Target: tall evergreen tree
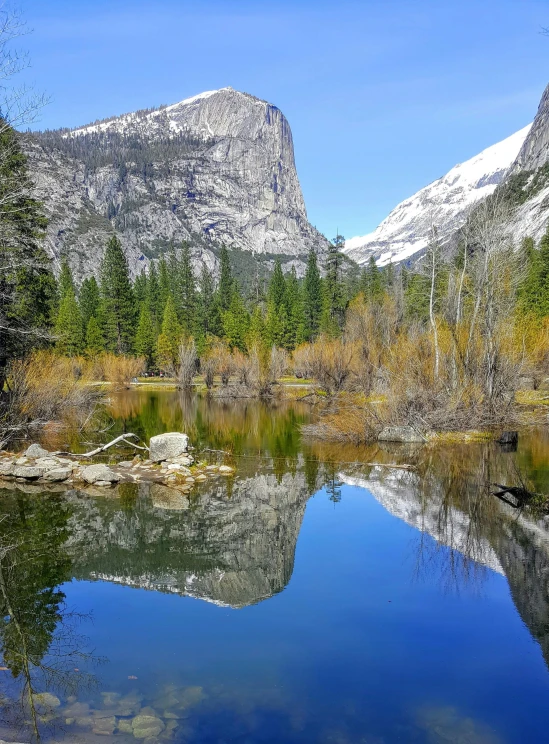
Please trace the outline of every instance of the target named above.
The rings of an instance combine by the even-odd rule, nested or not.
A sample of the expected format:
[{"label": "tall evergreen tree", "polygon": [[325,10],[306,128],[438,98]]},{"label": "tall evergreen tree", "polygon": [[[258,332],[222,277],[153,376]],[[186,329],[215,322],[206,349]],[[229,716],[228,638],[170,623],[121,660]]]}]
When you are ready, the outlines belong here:
[{"label": "tall evergreen tree", "polygon": [[266,343],[266,335],[265,320],[260,306],[256,305],[254,308],[250,318],[250,322],[248,332],[246,339],[246,344],[249,351],[254,347]]},{"label": "tall evergreen tree", "polygon": [[323,330],[332,335],[337,335],[343,324],[345,309],[345,303],[342,282],[342,263],[343,259],[342,250],[345,242],[343,236],[337,235],[333,242],[329,246],[325,262],[324,305],[322,322]]},{"label": "tall evergreen tree", "polygon": [[76,296],[76,289],[71,269],[66,256],[63,255],[58,282],[58,287],[59,303],[63,300],[68,293],[72,292],[73,296]]},{"label": "tall evergreen tree", "polygon": [[156,347],[156,336],[153,323],[152,316],[148,302],[143,302],[141,307],[135,339],[135,352],[141,356],[145,357],[148,369],[152,366]]},{"label": "tall evergreen tree", "polygon": [[519,289],[520,306],[523,311],[541,318],[549,315],[549,227],[541,240],[538,249],[534,247],[533,240],[527,238],[523,243],[522,248],[526,270],[525,277]]},{"label": "tall evergreen tree", "polygon": [[64,295],[61,299],[55,325],[56,343],[56,349],[62,354],[69,356],[73,356],[82,353],[84,346],[84,338],[82,318],[78,304],[76,300],[73,288],[69,285],[66,285]]},{"label": "tall evergreen tree", "polygon": [[159,316],[160,320],[163,318],[164,310],[169,296],[172,295],[173,298],[172,288],[173,286],[167,261],[163,255],[159,260],[158,267],[159,302],[158,306]]},{"label": "tall evergreen tree", "polygon": [[182,244],[181,256],[178,269],[178,281],[180,297],[181,317],[181,322],[184,330],[187,335],[194,335],[197,329],[197,299],[196,286],[194,274],[192,267],[191,254],[188,244],[186,242]]},{"label": "tall evergreen tree", "polygon": [[102,301],[101,318],[103,325],[102,331],[105,339],[107,350],[119,353],[126,353],[131,351],[133,347],[135,316],[135,302],[126,259],[120,241],[114,235],[108,242],[101,268],[101,297]]},{"label": "tall evergreen tree", "polygon": [[229,253],[226,247],[222,246],[220,254],[220,278],[218,287],[219,305],[221,313],[228,311],[230,306],[235,287],[230,260]]},{"label": "tall evergreen tree", "polygon": [[163,306],[158,274],[155,264],[151,263],[149,270],[147,288],[147,298],[151,312],[154,325],[157,330],[159,328],[162,320],[163,312]]},{"label": "tall evergreen tree", "polygon": [[228,310],[222,314],[224,336],[231,348],[237,348],[242,351],[246,351],[246,342],[249,329],[250,318],[239,292],[234,291],[232,295],[231,302]]},{"label": "tall evergreen tree", "polygon": [[7,366],[12,358],[24,355],[29,349],[45,340],[45,335],[39,331],[47,329],[51,323],[56,293],[56,286],[50,262],[42,246],[42,240],[46,224],[40,203],[33,197],[33,187],[28,175],[26,158],[19,147],[19,135],[0,118],[0,392],[4,388]]},{"label": "tall evergreen tree", "polygon": [[282,269],[280,259],[276,258],[275,264],[272,276],[269,284],[268,293],[268,301],[272,303],[275,309],[279,310],[286,299],[286,281]]},{"label": "tall evergreen tree", "polygon": [[363,294],[366,301],[376,301],[382,297],[384,289],[384,285],[382,273],[378,268],[374,257],[370,256],[367,266],[363,271],[361,281]]},{"label": "tall evergreen tree", "polygon": [[92,357],[104,351],[104,340],[99,323],[95,315],[92,315],[89,320],[86,329],[85,351],[88,356]]},{"label": "tall evergreen tree", "polygon": [[144,269],[136,276],[133,287],[135,302],[140,307],[146,301],[148,292],[148,284],[147,275]]},{"label": "tall evergreen tree", "polygon": [[100,289],[94,276],[93,276],[83,281],[79,292],[79,298],[80,312],[82,317],[83,327],[87,328],[89,322],[92,317],[97,317],[100,301]]},{"label": "tall evergreen tree", "polygon": [[196,317],[197,315],[197,332],[199,337],[204,338],[211,334],[218,334],[220,331],[220,319],[218,310],[218,306],[215,301],[215,291],[214,282],[211,274],[207,267],[203,264],[201,270],[199,285],[199,292],[196,300],[197,304]]},{"label": "tall evergreen tree", "polygon": [[314,250],[311,250],[308,255],[307,266],[303,288],[304,324],[304,336],[305,340],[310,341],[314,339],[319,331],[323,305],[322,294],[322,282],[318,266],[317,256]]},{"label": "tall evergreen tree", "polygon": [[164,311],[162,323],[161,332],[158,338],[156,352],[159,366],[166,370],[175,366],[176,362],[182,335],[181,327],[178,320],[174,302],[172,296],[168,295]]},{"label": "tall evergreen tree", "polygon": [[287,312],[287,317],[286,348],[291,351],[304,340],[303,300],[301,287],[294,267],[290,273],[286,280],[285,304]]}]

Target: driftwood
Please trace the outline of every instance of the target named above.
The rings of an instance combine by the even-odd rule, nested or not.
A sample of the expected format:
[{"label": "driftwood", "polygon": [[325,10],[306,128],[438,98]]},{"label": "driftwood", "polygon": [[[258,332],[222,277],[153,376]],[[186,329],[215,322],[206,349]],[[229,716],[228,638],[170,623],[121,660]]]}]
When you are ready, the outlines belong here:
[{"label": "driftwood", "polygon": [[[517,509],[521,509],[535,497],[539,497],[540,495],[530,491],[521,486],[506,486],[495,483],[491,485],[501,490],[491,492],[499,499],[513,508]],[[512,502],[507,496],[513,497],[516,501]]]},{"label": "driftwood", "polygon": [[140,446],[127,440],[130,438],[141,440],[136,434],[130,433],[126,433],[117,437],[108,443],[100,446],[89,452],[85,453],[78,453],[59,451],[51,453],[52,455],[71,456],[82,458],[90,458],[108,449],[113,446],[122,442],[136,449],[145,451],[149,451],[149,448],[145,446]]}]

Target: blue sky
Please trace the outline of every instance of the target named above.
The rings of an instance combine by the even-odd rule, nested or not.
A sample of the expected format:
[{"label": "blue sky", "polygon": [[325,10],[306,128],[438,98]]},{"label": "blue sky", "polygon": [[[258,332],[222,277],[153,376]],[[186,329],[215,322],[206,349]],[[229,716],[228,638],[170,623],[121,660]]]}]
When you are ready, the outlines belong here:
[{"label": "blue sky", "polygon": [[38,128],[81,125],[114,114],[176,101],[197,93],[230,85],[272,102],[284,112],[292,126],[298,171],[311,221],[330,238],[339,230],[346,238],[372,230],[397,203],[445,173],[451,167],[526,125],[533,118],[544,87],[549,83],[549,38],[539,32],[549,25],[549,3],[530,0],[361,0],[274,0],[266,1],[226,0],[18,0],[33,33],[20,41],[30,52],[33,67],[25,73],[26,80],[51,97]]}]

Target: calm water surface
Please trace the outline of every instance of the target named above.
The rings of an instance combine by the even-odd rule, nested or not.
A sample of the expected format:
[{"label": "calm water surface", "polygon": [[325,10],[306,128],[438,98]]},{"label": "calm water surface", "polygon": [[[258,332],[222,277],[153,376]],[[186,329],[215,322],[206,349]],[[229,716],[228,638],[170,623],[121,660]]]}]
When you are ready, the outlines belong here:
[{"label": "calm water surface", "polygon": [[[126,484],[103,495],[61,488],[45,493],[28,486],[0,490],[0,547],[0,582],[1,704],[0,738],[15,742],[44,741],[241,743],[272,742],[518,744],[549,741],[549,523],[518,515],[489,494],[488,484],[526,482],[535,490],[549,492],[549,435],[541,430],[522,436],[517,452],[505,452],[495,444],[429,449],[338,447],[301,440],[298,426],[312,416],[308,406],[185,398],[176,393],[135,390],[115,395],[103,419],[105,441],[126,429],[147,438],[162,431],[185,430],[202,457],[235,463],[237,477],[212,479],[183,500],[166,487]],[[382,463],[413,464],[414,470],[386,468]]]}]

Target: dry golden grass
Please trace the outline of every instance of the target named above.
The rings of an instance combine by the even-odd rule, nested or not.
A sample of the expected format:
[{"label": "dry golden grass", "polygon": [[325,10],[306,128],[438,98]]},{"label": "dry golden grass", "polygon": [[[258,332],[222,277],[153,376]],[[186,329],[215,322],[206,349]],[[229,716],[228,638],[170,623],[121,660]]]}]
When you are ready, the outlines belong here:
[{"label": "dry golden grass", "polygon": [[113,354],[106,353],[101,355],[91,362],[94,376],[94,379],[107,381],[115,386],[126,386],[134,377],[138,377],[143,371],[145,367],[145,360],[141,357],[117,356]]},{"label": "dry golden grass", "polygon": [[88,366],[84,359],[61,357],[50,351],[37,351],[25,359],[16,361],[11,366],[8,379],[9,389],[9,402],[3,413],[0,423],[0,438],[5,440],[25,434],[30,430],[37,430],[54,422],[67,426],[82,428],[89,419],[100,397],[100,391],[89,386]]}]

